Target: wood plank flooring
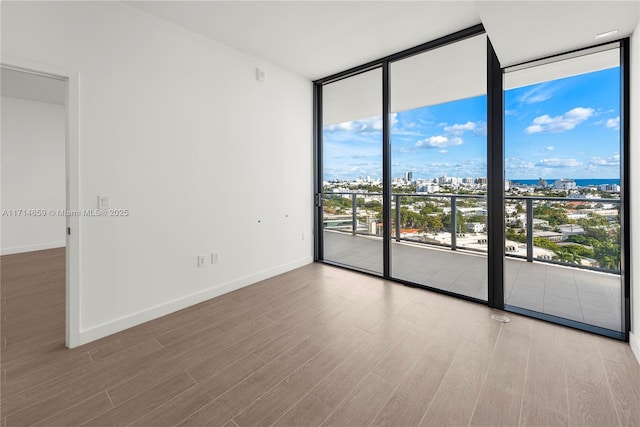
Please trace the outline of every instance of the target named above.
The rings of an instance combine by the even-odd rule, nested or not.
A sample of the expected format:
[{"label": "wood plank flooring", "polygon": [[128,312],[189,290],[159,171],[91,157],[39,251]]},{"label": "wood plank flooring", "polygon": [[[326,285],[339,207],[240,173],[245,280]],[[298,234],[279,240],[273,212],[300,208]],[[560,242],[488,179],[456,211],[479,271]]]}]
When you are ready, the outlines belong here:
[{"label": "wood plank flooring", "polygon": [[64,250],[57,249],[1,257],[1,413],[3,426],[189,426],[416,426],[640,426],[640,368],[627,344],[511,314],[511,323],[503,324],[490,319],[494,309],[325,265],[312,264],[75,349],[64,349]]}]

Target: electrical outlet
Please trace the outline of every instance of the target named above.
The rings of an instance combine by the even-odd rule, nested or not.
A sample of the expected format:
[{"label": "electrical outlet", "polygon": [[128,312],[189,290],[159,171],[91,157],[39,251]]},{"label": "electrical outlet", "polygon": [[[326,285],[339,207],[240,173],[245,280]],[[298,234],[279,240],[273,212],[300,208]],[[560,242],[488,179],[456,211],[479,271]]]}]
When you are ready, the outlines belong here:
[{"label": "electrical outlet", "polygon": [[217,264],[219,260],[219,254],[217,252],[213,252],[212,254],[211,252],[211,263],[213,264]]},{"label": "electrical outlet", "polygon": [[204,255],[200,255],[197,257],[198,261],[198,267],[201,268],[205,267],[206,263],[206,256]]}]

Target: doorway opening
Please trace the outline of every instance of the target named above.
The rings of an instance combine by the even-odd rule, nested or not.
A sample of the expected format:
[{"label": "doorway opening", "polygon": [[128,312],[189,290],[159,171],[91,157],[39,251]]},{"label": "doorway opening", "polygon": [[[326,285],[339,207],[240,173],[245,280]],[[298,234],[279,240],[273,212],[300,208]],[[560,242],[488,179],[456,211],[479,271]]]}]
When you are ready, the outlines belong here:
[{"label": "doorway opening", "polygon": [[[77,158],[77,133],[70,124],[77,122],[77,115],[70,113],[72,106],[77,104],[77,94],[70,91],[70,74],[51,70],[37,71],[20,61],[12,61],[11,66],[3,63],[1,67],[2,122],[1,167],[2,177],[0,271],[2,297],[2,365],[21,363],[61,346],[72,347],[79,345],[77,314],[77,283],[77,236],[71,239],[71,229],[77,230],[77,218],[70,217],[71,208],[77,205],[77,192],[73,190],[77,181],[77,169],[71,166],[70,158]],[[74,77],[73,85],[77,90],[77,82]]]}]

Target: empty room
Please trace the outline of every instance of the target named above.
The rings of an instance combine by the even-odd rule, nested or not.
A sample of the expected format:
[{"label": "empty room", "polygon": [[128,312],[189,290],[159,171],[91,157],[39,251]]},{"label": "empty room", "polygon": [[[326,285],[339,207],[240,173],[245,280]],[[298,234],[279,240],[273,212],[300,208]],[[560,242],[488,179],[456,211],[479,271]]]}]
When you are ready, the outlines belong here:
[{"label": "empty room", "polygon": [[640,191],[640,2],[626,1],[5,1],[1,2],[1,53],[0,405],[1,426],[372,426],[640,426]]}]

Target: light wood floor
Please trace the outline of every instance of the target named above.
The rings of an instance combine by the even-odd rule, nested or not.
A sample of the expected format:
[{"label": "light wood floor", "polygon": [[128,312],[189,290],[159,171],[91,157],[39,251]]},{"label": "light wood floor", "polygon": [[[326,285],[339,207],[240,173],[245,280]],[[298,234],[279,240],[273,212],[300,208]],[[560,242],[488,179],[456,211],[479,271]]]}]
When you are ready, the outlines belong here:
[{"label": "light wood floor", "polygon": [[320,264],[310,265],[72,350],[64,349],[64,252],[56,250],[2,257],[2,419],[5,426],[121,426],[222,425],[229,427],[253,425],[328,426],[392,425],[397,426],[515,426],[519,425],[640,426],[640,367],[625,343],[514,315],[507,325],[491,319],[494,309]]}]

